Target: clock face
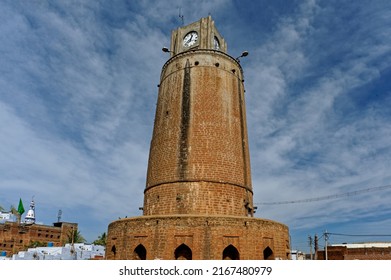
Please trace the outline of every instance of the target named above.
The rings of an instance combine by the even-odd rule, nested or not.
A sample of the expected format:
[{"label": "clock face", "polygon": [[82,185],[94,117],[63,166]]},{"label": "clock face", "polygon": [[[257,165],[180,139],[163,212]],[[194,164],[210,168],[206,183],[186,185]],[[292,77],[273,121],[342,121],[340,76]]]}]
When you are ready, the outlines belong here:
[{"label": "clock face", "polygon": [[198,36],[197,32],[193,31],[187,33],[183,39],[183,46],[186,47],[190,47],[194,45],[197,41],[198,40]]},{"label": "clock face", "polygon": [[220,48],[220,44],[218,39],[215,35],[214,40],[214,48],[215,50],[219,50]]}]

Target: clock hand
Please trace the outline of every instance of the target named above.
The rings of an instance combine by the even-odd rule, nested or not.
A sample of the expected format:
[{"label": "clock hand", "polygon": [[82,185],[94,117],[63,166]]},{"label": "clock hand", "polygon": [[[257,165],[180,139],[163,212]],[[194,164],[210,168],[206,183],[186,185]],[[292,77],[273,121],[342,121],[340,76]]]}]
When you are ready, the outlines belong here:
[{"label": "clock hand", "polygon": [[190,34],[190,38],[187,40],[187,44],[189,44],[192,40],[193,34]]}]

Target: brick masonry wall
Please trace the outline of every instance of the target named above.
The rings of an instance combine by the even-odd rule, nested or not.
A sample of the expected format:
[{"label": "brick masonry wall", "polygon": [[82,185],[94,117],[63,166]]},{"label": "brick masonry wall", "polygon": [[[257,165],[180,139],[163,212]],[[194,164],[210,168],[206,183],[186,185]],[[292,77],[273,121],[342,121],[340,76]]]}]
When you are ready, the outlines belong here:
[{"label": "brick masonry wall", "polygon": [[208,182],[175,182],[177,183],[164,184],[157,187],[151,188],[145,193],[144,200],[144,215],[163,215],[186,214],[226,215],[244,216],[248,216],[248,204],[253,201],[251,192],[247,189],[227,184]]},{"label": "brick masonry wall", "polygon": [[[196,193],[194,182],[210,182],[207,188],[201,189],[197,193],[214,195],[220,193],[222,184],[227,186],[224,197],[232,195],[232,199],[218,198],[213,209],[206,210],[211,201],[188,197],[191,205],[183,208],[181,213],[187,209],[195,211],[193,201],[197,200],[201,205],[197,209],[203,209],[201,213],[216,213],[216,209],[223,210],[218,214],[247,215],[243,209],[243,202],[246,198],[252,206],[250,164],[244,100],[244,91],[241,68],[237,62],[229,56],[219,52],[203,50],[203,51],[188,52],[184,55],[179,55],[169,61],[163,68],[161,79],[148,167],[147,184],[145,195],[144,214],[167,214],[174,213],[178,208],[169,203],[165,209],[162,202],[160,206],[147,204],[156,202],[156,198],[165,199],[167,194],[173,194],[171,200],[175,202],[176,196],[175,190],[180,185],[185,193],[192,189]],[[238,209],[233,209],[232,200],[236,198]],[[212,187],[216,187],[216,192],[212,191]],[[170,191],[162,189],[171,187]]]},{"label": "brick masonry wall", "polygon": [[172,57],[164,66],[162,71],[152,139],[151,143],[144,200],[143,216],[115,221],[109,225],[106,252],[106,259],[161,259],[172,260],[178,257],[189,259],[222,259],[226,257],[244,259],[290,259],[288,227],[277,222],[249,217],[253,215],[253,199],[247,131],[244,90],[242,70],[238,62],[233,58],[222,52],[211,50],[199,49],[181,53]]},{"label": "brick masonry wall", "polygon": [[264,259],[264,251],[269,247],[272,252],[268,259],[289,259],[289,237],[288,228],[284,225],[273,221],[247,217],[217,216],[176,215],[174,216],[147,216],[123,219],[114,222],[109,225],[109,236],[106,249],[106,259],[138,259],[134,251],[141,244],[146,250],[146,259],[162,259],[171,260],[175,259],[175,250],[183,244],[190,248],[193,260],[210,259],[222,260],[224,249],[231,245],[237,249],[241,260]]},{"label": "brick masonry wall", "polygon": [[[344,246],[328,246],[328,259],[331,260],[391,260],[391,247],[381,248],[374,247],[372,248],[348,248]],[[325,260],[325,251],[318,251],[318,260]]]},{"label": "brick masonry wall", "polygon": [[73,229],[77,231],[78,225],[75,223],[59,223],[58,226],[54,226],[40,225],[36,224],[30,225],[20,224],[12,222],[10,223],[0,224],[0,251],[6,251],[9,257],[18,252],[25,250],[33,242],[37,242],[46,243],[53,242],[53,246],[60,246],[64,245],[67,239],[67,233]]}]

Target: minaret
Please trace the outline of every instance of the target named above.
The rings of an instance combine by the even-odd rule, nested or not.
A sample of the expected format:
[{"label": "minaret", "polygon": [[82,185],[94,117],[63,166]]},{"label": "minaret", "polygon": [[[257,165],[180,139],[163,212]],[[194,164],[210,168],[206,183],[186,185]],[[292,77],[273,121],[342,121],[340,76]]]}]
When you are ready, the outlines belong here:
[{"label": "minaret", "polygon": [[144,197],[143,216],[118,220],[109,224],[106,252],[107,259],[270,259],[289,259],[289,232],[285,225],[269,220],[254,218],[253,195],[246,117],[244,81],[242,68],[238,60],[227,53],[227,44],[216,28],[211,16],[174,30],[171,35],[171,47],[162,49],[170,53],[170,57],[163,67],[161,74],[153,133],[151,143]]},{"label": "minaret", "polygon": [[30,207],[25,217],[25,223],[28,224],[35,224],[35,203],[33,199],[32,200],[30,204]]}]

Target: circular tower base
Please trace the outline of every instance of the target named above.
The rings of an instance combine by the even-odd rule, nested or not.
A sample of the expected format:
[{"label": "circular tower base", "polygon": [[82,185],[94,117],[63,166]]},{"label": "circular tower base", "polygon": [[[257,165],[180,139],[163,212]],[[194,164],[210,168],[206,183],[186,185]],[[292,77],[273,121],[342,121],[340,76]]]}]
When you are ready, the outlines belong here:
[{"label": "circular tower base", "polygon": [[113,222],[109,225],[106,252],[106,260],[134,260],[145,259],[149,260],[158,259],[171,260],[182,259],[205,260],[220,260],[224,259],[245,260],[290,259],[289,236],[288,227],[280,223],[270,220],[248,217],[226,216],[176,215],[161,215],[157,216],[145,216],[121,219]]}]

